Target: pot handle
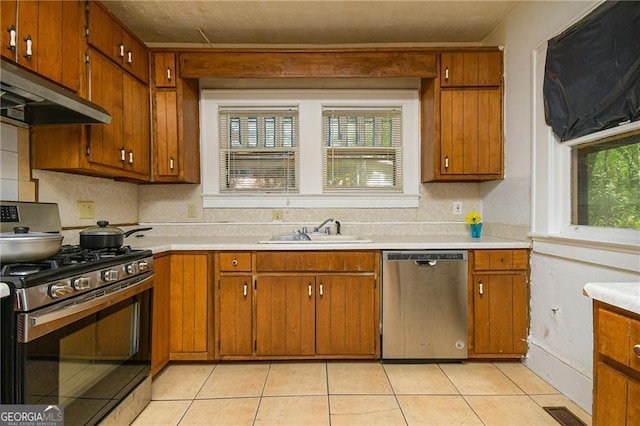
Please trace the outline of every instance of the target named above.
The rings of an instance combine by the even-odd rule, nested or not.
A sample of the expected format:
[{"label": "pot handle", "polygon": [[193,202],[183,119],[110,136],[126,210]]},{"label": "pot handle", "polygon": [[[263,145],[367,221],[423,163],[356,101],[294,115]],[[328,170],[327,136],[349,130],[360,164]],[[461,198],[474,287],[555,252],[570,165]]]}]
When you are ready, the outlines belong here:
[{"label": "pot handle", "polygon": [[153,229],[152,227],[148,227],[146,228],[140,228],[131,230],[124,233],[124,236],[127,237],[134,233],[138,232],[145,231]]}]

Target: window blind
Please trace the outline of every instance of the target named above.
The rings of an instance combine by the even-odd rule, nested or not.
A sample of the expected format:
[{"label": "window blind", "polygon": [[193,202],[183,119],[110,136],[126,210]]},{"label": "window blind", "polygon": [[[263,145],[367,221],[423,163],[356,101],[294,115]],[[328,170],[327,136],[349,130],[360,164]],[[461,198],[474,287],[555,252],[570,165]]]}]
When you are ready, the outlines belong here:
[{"label": "window blind", "polygon": [[323,188],[325,192],[361,189],[402,191],[402,112],[400,108],[336,108],[324,107],[323,112]]},{"label": "window blind", "polygon": [[220,150],[220,192],[244,191],[259,192],[299,192],[299,170],[298,111],[295,107],[269,108],[219,108]]}]

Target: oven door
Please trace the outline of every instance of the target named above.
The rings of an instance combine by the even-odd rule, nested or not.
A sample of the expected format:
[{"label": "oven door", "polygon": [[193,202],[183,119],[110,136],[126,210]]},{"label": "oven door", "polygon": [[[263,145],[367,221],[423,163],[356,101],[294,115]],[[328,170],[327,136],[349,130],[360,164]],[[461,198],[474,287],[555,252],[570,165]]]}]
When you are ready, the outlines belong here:
[{"label": "oven door", "polygon": [[150,339],[152,279],[151,275],[139,281],[118,283],[99,290],[75,303],[51,307],[29,313],[18,314],[17,323],[18,327],[15,372],[15,390],[18,404],[35,404],[60,405],[64,407],[65,424],[96,424],[148,375],[150,370],[151,348]]}]

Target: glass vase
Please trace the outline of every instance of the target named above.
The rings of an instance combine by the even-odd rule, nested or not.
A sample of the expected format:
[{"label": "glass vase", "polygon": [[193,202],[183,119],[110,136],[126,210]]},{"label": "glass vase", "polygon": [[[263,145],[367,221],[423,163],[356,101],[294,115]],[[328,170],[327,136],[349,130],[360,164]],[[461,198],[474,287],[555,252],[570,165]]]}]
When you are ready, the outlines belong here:
[{"label": "glass vase", "polygon": [[481,237],[482,227],[482,223],[479,223],[475,224],[470,224],[471,237],[474,238],[479,238]]}]

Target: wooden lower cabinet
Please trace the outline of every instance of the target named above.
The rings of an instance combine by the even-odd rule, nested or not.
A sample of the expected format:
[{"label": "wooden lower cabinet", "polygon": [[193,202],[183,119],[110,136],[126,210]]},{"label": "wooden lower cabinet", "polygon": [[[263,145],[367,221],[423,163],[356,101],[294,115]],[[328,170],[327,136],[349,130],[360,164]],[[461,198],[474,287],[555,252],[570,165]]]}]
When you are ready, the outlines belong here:
[{"label": "wooden lower cabinet", "polygon": [[594,386],[593,425],[640,425],[640,352],[640,315],[611,306],[598,301],[594,301]]},{"label": "wooden lower cabinet", "polygon": [[[259,359],[376,358],[380,355],[378,266],[380,254],[376,251],[366,252],[292,252],[253,252],[253,262],[246,260],[246,253],[219,253],[216,276],[216,310],[217,314],[216,341],[216,359]],[[248,263],[252,265],[250,274],[246,271]]]},{"label": "wooden lower cabinet", "polygon": [[528,258],[528,250],[474,250],[471,254],[471,268],[469,290],[469,358],[520,358],[526,355],[529,319]]},{"label": "wooden lower cabinet", "polygon": [[171,256],[168,254],[154,257],[154,276],[152,322],[152,343],[151,374],[155,375],[169,362],[170,356],[170,331],[171,327],[170,318],[167,314],[170,310],[171,284]]},{"label": "wooden lower cabinet", "polygon": [[373,356],[377,354],[377,343],[376,328],[371,326],[376,323],[377,316],[376,291],[376,285],[374,276],[346,275],[325,275],[317,277],[316,318],[316,352],[321,355],[350,355]]},{"label": "wooden lower cabinet", "polygon": [[316,335],[315,330],[315,278],[311,276],[265,276],[259,278],[256,294],[256,355],[261,356],[293,356],[314,355]]},{"label": "wooden lower cabinet", "polygon": [[175,360],[205,360],[210,359],[209,352],[210,308],[210,298],[208,272],[209,258],[207,253],[197,254],[191,253],[187,254],[171,254],[170,313],[170,359]]},{"label": "wooden lower cabinet", "polygon": [[250,274],[242,276],[226,276],[218,279],[217,304],[219,331],[217,351],[221,357],[228,356],[250,356],[253,351],[253,337],[252,333],[253,313],[253,299],[252,278]]}]

